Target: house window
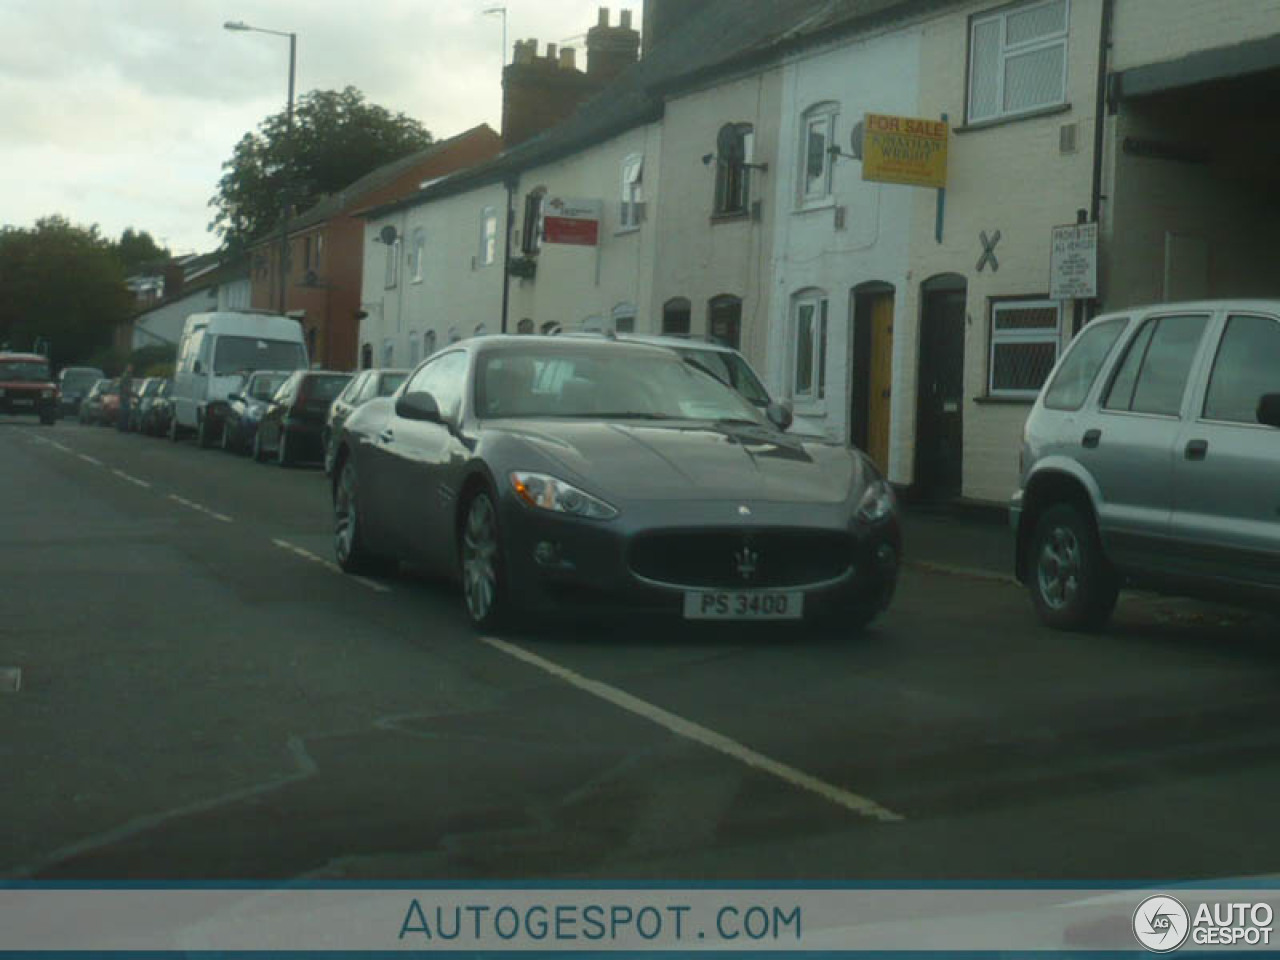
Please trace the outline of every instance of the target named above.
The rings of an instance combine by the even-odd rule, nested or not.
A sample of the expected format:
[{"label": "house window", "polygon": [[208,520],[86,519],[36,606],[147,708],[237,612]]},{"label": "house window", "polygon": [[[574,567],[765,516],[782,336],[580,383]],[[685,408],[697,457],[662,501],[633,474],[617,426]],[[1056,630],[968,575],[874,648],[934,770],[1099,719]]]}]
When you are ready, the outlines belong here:
[{"label": "house window", "polygon": [[318,234],[315,239],[315,267],[318,271],[322,266],[324,246],[324,234]]},{"label": "house window", "polygon": [[1017,300],[992,303],[989,369],[989,395],[1035,398],[1056,363],[1060,341],[1061,311],[1059,302],[1047,300]]},{"label": "house window", "polygon": [[809,108],[803,118],[800,151],[801,158],[799,196],[802,203],[814,203],[828,200],[832,191],[832,169],[830,149],[834,142],[836,108],[834,104],[822,104]]},{"label": "house window", "polygon": [[545,197],[545,190],[540,188],[527,195],[525,201],[521,248],[524,253],[528,255],[536,254],[541,250],[543,231],[543,208]]},{"label": "house window", "polygon": [[401,250],[401,241],[397,239],[388,245],[385,269],[385,288],[389,289],[396,287],[398,283],[399,265]]},{"label": "house window", "polygon": [[639,154],[632,154],[625,159],[622,166],[620,225],[623,230],[637,228],[643,219],[644,209],[642,186],[643,156]]},{"label": "house window", "polygon": [[416,331],[410,331],[409,336],[409,368],[416,367],[420,360],[420,341]]},{"label": "house window", "polygon": [[691,305],[688,299],[681,297],[669,299],[664,305],[662,321],[662,335],[688,337],[691,330]]},{"label": "house window", "polygon": [[373,363],[373,349],[371,344],[365,342],[361,349],[361,361],[360,363],[361,369],[368,369],[372,367]]},{"label": "house window", "polygon": [[825,366],[827,347],[828,313],[828,301],[825,293],[815,292],[800,296],[796,299],[793,316],[793,339],[794,361],[792,383],[794,398],[814,402],[825,399]]},{"label": "house window", "polygon": [[616,333],[633,333],[635,329],[635,317],[636,311],[634,305],[627,303],[620,303],[612,309],[611,316],[613,328]]},{"label": "house window", "polygon": [[972,123],[1014,116],[1041,108],[1063,104],[1066,96],[1067,48],[1070,0],[1042,0],[975,17],[971,20],[968,108],[968,121]]},{"label": "house window", "polygon": [[423,279],[426,240],[424,229],[420,227],[415,229],[413,233],[409,258],[411,279],[415,283],[421,283]]},{"label": "house window", "polygon": [[708,306],[708,325],[711,338],[717,342],[737,350],[740,345],[741,323],[741,299],[732,295],[721,295],[710,300]]},{"label": "house window", "polygon": [[437,336],[434,330],[425,332],[423,340],[423,347],[424,359],[431,356],[436,351]]},{"label": "house window", "polygon": [[496,259],[497,231],[497,212],[493,206],[483,208],[481,215],[480,246],[478,261],[479,265],[484,266],[493,264]]},{"label": "house window", "polygon": [[714,213],[719,216],[746,214],[750,195],[749,166],[752,161],[754,135],[752,124],[736,123],[723,126],[718,139],[717,171],[714,206]]}]

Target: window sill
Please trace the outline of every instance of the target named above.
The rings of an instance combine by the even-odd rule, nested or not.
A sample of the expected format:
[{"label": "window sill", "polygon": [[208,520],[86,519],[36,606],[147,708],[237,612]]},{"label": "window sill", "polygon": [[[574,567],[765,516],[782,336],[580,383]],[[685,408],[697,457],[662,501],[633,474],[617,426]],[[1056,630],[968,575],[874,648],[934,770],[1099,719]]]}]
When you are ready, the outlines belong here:
[{"label": "window sill", "polygon": [[1013,115],[999,117],[966,124],[952,128],[955,134],[965,134],[993,128],[1005,126],[1019,122],[1063,114],[1072,111],[1072,104],[1068,102],[1063,104],[1041,108]]},{"label": "window sill", "polygon": [[793,214],[800,215],[817,212],[828,211],[835,209],[836,203],[834,197],[828,197],[820,201],[816,201],[798,204],[793,210]]},{"label": "window sill", "polygon": [[1035,403],[1037,396],[1012,396],[988,394],[972,398],[974,403],[980,405],[992,405],[1031,406]]},{"label": "window sill", "polygon": [[618,228],[614,233],[614,237],[625,236],[639,233],[641,228],[638,224],[634,226],[627,226]]},{"label": "window sill", "polygon": [[821,419],[825,419],[828,413],[825,400],[814,400],[793,399],[793,415]]},{"label": "window sill", "polygon": [[749,222],[749,212],[745,210],[738,212],[714,213],[710,218],[711,225],[715,225],[728,223]]}]

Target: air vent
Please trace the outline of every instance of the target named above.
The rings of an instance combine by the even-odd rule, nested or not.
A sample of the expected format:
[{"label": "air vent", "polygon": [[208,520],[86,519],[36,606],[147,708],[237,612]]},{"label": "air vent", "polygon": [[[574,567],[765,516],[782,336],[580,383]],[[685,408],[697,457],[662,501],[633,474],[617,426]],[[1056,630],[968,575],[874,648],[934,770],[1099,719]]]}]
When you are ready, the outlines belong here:
[{"label": "air vent", "polygon": [[1073,154],[1077,151],[1078,123],[1071,123],[1060,126],[1060,139],[1059,148],[1061,154]]}]

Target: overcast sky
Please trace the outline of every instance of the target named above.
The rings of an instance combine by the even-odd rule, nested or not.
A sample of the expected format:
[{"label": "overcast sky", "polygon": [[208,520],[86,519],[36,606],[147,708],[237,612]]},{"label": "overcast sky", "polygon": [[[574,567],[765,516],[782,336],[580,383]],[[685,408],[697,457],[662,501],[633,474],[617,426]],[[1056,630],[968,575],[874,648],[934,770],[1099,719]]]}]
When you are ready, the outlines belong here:
[{"label": "overcast sky", "polygon": [[[205,252],[217,247],[217,238],[206,230],[214,212],[207,204],[236,142],[267,116],[283,108],[287,93],[288,39],[261,34],[224,31],[227,19],[298,34],[297,92],[357,86],[370,101],[417,118],[439,140],[485,121],[500,130],[502,19],[481,13],[501,0],[0,0],[0,224],[30,226],[38,217],[56,213],[115,238],[127,225],[146,230],[176,252]],[[575,46],[585,67],[584,38],[600,6],[610,6],[614,23],[623,4],[582,0],[507,0],[508,52],[517,37]],[[639,24],[641,2],[627,2]]]}]

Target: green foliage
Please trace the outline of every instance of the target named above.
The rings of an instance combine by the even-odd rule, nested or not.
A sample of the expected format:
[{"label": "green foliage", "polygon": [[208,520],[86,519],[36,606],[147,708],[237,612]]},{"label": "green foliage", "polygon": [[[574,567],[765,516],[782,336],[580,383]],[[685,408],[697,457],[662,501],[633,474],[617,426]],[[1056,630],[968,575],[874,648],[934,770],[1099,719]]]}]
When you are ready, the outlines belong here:
[{"label": "green foliage", "polygon": [[156,374],[144,372],[154,368],[167,366],[171,369],[176,359],[176,346],[164,344],[157,344],[136,349],[128,356],[128,362],[139,375],[151,376],[165,374]]},{"label": "green foliage", "polygon": [[32,349],[37,336],[52,341],[51,359],[56,367],[82,362],[110,345],[115,326],[129,317],[134,303],[124,284],[124,270],[111,242],[101,236],[96,225],[86,228],[73,225],[61,216],[51,216],[38,220],[33,228],[0,227],[0,342],[21,350]]},{"label": "green foliage", "polygon": [[147,231],[136,231],[131,227],[127,227],[123,232],[119,240],[114,245],[116,253],[124,268],[126,276],[131,276],[147,269],[159,270],[171,257],[170,251],[158,245]]},{"label": "green foliage", "polygon": [[247,133],[235,146],[232,157],[223,164],[224,173],[210,204],[217,211],[210,227],[222,237],[225,248],[236,252],[279,225],[282,208],[287,201],[297,211],[305,210],[324,195],[339,192],[364,175],[388,163],[432,145],[432,136],[417,120],[366,101],[360,90],[350,86],[341,91],[312,91],[298,99],[292,137],[288,136],[286,112],[282,111],[262,121],[257,132]]}]

